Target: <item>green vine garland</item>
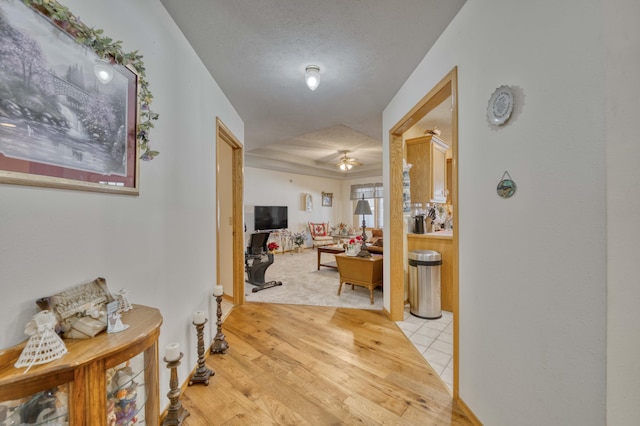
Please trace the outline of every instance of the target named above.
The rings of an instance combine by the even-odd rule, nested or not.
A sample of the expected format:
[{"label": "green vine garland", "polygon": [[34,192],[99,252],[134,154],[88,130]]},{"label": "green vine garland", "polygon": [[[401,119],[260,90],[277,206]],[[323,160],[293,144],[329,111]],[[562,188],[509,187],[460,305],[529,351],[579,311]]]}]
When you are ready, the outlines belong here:
[{"label": "green vine garland", "polygon": [[72,36],[76,42],[91,49],[102,59],[111,60],[120,65],[133,67],[136,71],[138,76],[138,87],[139,119],[136,137],[141,154],[140,159],[145,160],[151,160],[160,153],[151,149],[149,138],[150,129],[154,127],[153,121],[158,119],[158,115],[149,108],[153,99],[148,83],[145,78],[145,67],[140,54],[136,51],[125,54],[122,50],[122,41],[115,41],[103,35],[103,30],[90,28],[84,24],[64,6],[54,0],[23,0],[24,4],[33,8],[48,17],[53,23]]}]

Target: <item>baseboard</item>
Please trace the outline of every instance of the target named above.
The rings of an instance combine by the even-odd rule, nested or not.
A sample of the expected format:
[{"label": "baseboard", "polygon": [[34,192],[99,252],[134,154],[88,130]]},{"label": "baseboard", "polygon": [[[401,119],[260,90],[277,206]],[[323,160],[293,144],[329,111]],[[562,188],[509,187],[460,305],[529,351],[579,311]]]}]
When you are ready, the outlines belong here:
[{"label": "baseboard", "polygon": [[474,425],[478,426],[482,426],[482,422],[480,422],[480,421],[473,412],[462,399],[458,397],[456,401],[457,405],[459,406],[466,416],[472,423]]}]

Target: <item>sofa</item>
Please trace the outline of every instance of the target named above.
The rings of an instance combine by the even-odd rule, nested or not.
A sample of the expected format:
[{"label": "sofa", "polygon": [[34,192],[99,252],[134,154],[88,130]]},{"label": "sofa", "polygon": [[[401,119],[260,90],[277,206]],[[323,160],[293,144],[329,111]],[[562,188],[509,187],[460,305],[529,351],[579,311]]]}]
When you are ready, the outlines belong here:
[{"label": "sofa", "polygon": [[373,229],[371,238],[367,242],[367,249],[370,253],[375,254],[383,254],[383,233],[382,229]]}]

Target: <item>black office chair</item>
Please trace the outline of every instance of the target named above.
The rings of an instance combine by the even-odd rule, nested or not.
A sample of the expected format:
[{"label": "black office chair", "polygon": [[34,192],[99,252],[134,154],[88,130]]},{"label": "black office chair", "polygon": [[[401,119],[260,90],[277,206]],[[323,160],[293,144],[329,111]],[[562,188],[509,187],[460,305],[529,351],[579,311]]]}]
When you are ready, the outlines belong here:
[{"label": "black office chair", "polygon": [[250,241],[245,254],[245,270],[247,274],[246,282],[255,286],[252,290],[253,293],[269,288],[282,285],[282,281],[271,281],[265,282],[265,274],[266,270],[274,261],[273,254],[267,252],[267,243],[270,233],[268,232],[259,232],[251,235]]}]

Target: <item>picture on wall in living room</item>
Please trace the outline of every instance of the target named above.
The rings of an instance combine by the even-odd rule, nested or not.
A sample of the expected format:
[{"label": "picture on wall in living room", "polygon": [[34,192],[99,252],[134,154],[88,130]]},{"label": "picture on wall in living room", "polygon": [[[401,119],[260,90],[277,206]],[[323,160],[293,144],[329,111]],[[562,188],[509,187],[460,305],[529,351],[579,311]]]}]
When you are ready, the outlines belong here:
[{"label": "picture on wall in living room", "polygon": [[333,195],[332,193],[328,193],[322,192],[322,206],[332,207],[332,201]]},{"label": "picture on wall in living room", "polygon": [[311,194],[307,193],[304,193],[302,202],[304,211],[311,212],[313,209],[313,205],[312,198]]}]

